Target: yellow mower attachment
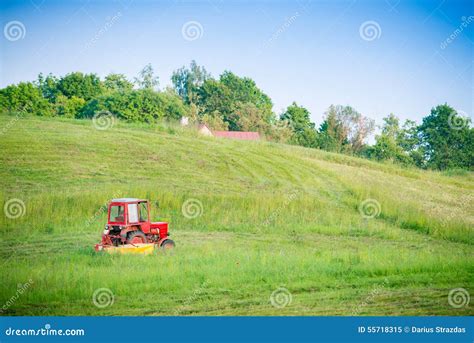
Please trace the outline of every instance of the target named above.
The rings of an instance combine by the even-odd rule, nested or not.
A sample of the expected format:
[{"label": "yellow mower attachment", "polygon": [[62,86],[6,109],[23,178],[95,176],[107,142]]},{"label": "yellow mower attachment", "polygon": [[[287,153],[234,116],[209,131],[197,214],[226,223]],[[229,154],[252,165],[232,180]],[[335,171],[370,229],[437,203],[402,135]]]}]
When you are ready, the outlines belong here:
[{"label": "yellow mower attachment", "polygon": [[153,253],[155,248],[155,244],[151,243],[139,243],[137,244],[127,244],[116,247],[114,246],[107,246],[102,249],[104,251],[111,254],[151,254]]}]

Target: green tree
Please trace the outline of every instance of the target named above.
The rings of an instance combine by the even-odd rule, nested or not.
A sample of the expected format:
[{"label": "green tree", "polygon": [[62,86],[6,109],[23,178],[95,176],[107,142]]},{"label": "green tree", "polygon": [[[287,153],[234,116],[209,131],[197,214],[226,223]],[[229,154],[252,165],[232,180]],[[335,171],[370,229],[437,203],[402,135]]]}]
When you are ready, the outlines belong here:
[{"label": "green tree", "polygon": [[0,90],[0,112],[21,113],[23,114],[28,113],[43,116],[50,116],[54,115],[54,111],[52,105],[43,97],[39,88],[31,82],[22,82],[17,85],[11,85]]},{"label": "green tree", "polygon": [[93,74],[84,74],[80,72],[74,72],[67,75],[59,79],[57,86],[58,91],[64,95],[69,98],[76,97],[81,98],[87,101],[97,96],[102,94],[104,89],[102,83],[100,79],[97,75]]},{"label": "green tree", "polygon": [[60,93],[56,98],[55,107],[56,105],[56,115],[62,116],[70,118],[74,118],[78,116],[80,111],[86,103],[84,99],[74,96],[68,98]]},{"label": "green tree", "polygon": [[421,139],[422,144],[425,149],[425,156],[428,167],[441,170],[451,168],[472,168],[474,164],[474,129],[470,127],[471,119],[461,117],[454,109],[446,104],[432,108],[430,115],[426,116],[418,129]]},{"label": "green tree", "polygon": [[315,129],[315,125],[310,119],[310,112],[305,108],[301,106],[298,106],[296,102],[294,102],[289,106],[288,106],[285,112],[280,115],[280,120],[288,122],[290,128],[292,129],[293,133],[292,137],[289,141],[295,144],[307,147],[317,147],[318,141],[317,133]]},{"label": "green tree", "polygon": [[370,151],[370,157],[379,160],[389,160],[393,162],[401,162],[407,164],[411,161],[410,157],[401,145],[403,134],[400,124],[399,118],[392,114],[384,118],[384,123],[381,130],[381,134],[375,136],[376,142]]},{"label": "green tree", "polygon": [[424,150],[419,138],[418,127],[414,121],[408,119],[401,127],[399,118],[391,114],[382,120],[385,122],[381,128],[381,133],[375,137],[376,143],[367,149],[365,153],[366,157],[378,160],[389,160],[393,162],[401,163],[407,165],[415,165],[421,168],[425,167]]},{"label": "green tree", "polygon": [[384,118],[383,119],[384,123],[382,127],[382,134],[387,136],[396,141],[400,135],[400,122],[399,118],[392,113],[391,114]]},{"label": "green tree", "polygon": [[197,101],[198,91],[205,81],[211,77],[204,67],[198,66],[196,62],[193,59],[190,64],[189,68],[183,67],[173,72],[171,79],[175,90],[178,95],[182,98],[185,103],[190,104],[195,104]]},{"label": "green tree", "polygon": [[344,151],[349,144],[348,137],[348,133],[342,122],[340,121],[337,108],[332,104],[328,109],[326,113],[326,118],[320,126],[319,133],[319,142],[318,144],[321,149],[329,151],[341,152]]},{"label": "green tree", "polygon": [[331,151],[344,152],[359,154],[363,151],[366,139],[373,131],[375,127],[374,121],[362,115],[353,108],[349,106],[331,105],[326,113],[326,117],[320,128],[319,146],[323,149]]},{"label": "green tree", "polygon": [[119,118],[131,122],[144,122],[151,123],[161,119],[172,119],[176,120],[187,114],[188,109],[179,97],[173,92],[156,92],[149,89],[142,89],[126,92],[117,92],[100,96],[88,102],[81,111],[80,117],[92,118],[97,112],[107,110]]},{"label": "green tree", "polygon": [[265,133],[269,132],[271,124],[264,120],[262,116],[260,111],[255,104],[251,103],[238,103],[234,112],[235,116],[236,116],[235,120],[240,131],[256,131],[260,132]]},{"label": "green tree", "polygon": [[177,120],[184,116],[189,116],[190,110],[189,106],[187,106],[177,94],[171,89],[166,89],[165,91],[160,93],[163,100],[163,104],[165,112],[163,116],[167,119]]},{"label": "green tree", "polygon": [[228,117],[233,111],[230,101],[226,101],[230,96],[230,90],[217,80],[213,79],[207,79],[199,89],[198,106],[201,110],[199,114],[201,116],[206,114],[211,116],[218,112],[224,121],[224,112]]},{"label": "green tree", "polygon": [[260,110],[262,115],[266,121],[270,122],[275,119],[272,110],[273,105],[270,97],[261,91],[256,85],[255,81],[247,77],[240,77],[229,71],[225,71],[220,77],[220,82],[229,90],[230,100],[234,105],[238,103],[252,103]]},{"label": "green tree", "polygon": [[224,121],[221,114],[216,111],[212,112],[214,113],[207,113],[202,116],[201,122],[206,125],[211,129],[214,130],[227,131],[228,129],[228,123]]},{"label": "green tree", "polygon": [[52,74],[48,74],[46,77],[41,73],[40,73],[37,78],[36,85],[39,89],[41,93],[44,98],[51,102],[55,102],[56,96],[57,96],[59,92],[58,87],[58,79],[54,76]]},{"label": "green tree", "polygon": [[127,79],[125,75],[121,74],[111,73],[105,77],[104,84],[106,90],[111,91],[115,91],[122,92],[131,91],[133,88],[133,83],[132,83]]},{"label": "green tree", "polygon": [[401,132],[398,138],[398,144],[410,157],[412,163],[421,168],[426,167],[425,155],[424,146],[421,144],[420,135],[418,131],[418,126],[415,121],[410,120],[406,120],[402,127]]},{"label": "green tree", "polygon": [[290,142],[293,135],[294,134],[287,121],[285,120],[278,120],[272,125],[270,130],[266,135],[266,137],[272,141],[283,143],[287,143]]},{"label": "green tree", "polygon": [[[198,105],[202,110],[202,114],[214,115],[212,113],[219,113],[224,121],[228,124],[230,130],[238,131],[242,129],[242,120],[236,112],[240,110],[241,115],[249,112],[242,111],[243,106],[249,108],[249,104],[254,105],[257,112],[250,112],[257,116],[258,120],[253,119],[254,122],[262,122],[272,124],[275,122],[275,117],[272,111],[272,103],[269,97],[260,90],[252,79],[239,77],[227,70],[221,75],[219,80],[209,79],[205,80],[198,91]],[[256,126],[249,129],[257,130]]]},{"label": "green tree", "polygon": [[158,77],[154,75],[154,70],[151,64],[147,64],[139,73],[138,77],[135,78],[135,82],[137,86],[141,89],[153,90],[158,88],[159,84],[159,79]]},{"label": "green tree", "polygon": [[280,120],[288,120],[289,124],[293,131],[297,133],[301,132],[305,129],[309,128],[313,129],[315,128],[315,124],[311,122],[310,117],[310,113],[307,109],[302,106],[298,106],[296,102],[294,102],[289,106],[288,106],[285,112],[280,115]]}]

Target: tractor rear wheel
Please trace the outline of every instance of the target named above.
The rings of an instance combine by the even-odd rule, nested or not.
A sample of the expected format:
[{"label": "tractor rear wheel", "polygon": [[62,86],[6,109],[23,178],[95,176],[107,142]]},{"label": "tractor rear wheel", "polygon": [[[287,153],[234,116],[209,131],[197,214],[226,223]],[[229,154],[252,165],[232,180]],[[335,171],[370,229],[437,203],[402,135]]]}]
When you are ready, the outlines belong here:
[{"label": "tractor rear wheel", "polygon": [[162,250],[166,251],[168,250],[172,250],[175,246],[175,245],[174,241],[170,239],[167,239],[163,241],[160,246]]},{"label": "tractor rear wheel", "polygon": [[128,244],[136,244],[147,243],[147,239],[144,233],[140,231],[134,231],[129,234],[127,241]]}]

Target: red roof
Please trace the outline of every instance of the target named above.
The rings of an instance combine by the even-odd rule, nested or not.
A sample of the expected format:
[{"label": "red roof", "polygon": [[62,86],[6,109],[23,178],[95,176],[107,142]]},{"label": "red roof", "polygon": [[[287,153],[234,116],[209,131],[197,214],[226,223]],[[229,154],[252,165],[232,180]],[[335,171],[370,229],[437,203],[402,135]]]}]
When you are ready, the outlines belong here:
[{"label": "red roof", "polygon": [[213,135],[217,137],[221,137],[234,139],[247,140],[259,140],[260,136],[258,132],[253,132],[233,131],[212,131]]}]

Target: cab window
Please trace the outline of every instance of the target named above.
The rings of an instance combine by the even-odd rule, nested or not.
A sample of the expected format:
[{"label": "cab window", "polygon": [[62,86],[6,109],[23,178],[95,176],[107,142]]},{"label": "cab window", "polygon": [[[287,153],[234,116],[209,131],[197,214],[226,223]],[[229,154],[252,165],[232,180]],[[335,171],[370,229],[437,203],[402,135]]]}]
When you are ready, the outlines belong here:
[{"label": "cab window", "polygon": [[110,213],[110,222],[123,222],[124,220],[124,206],[123,206],[113,205],[115,206],[111,206]]},{"label": "cab window", "polygon": [[131,223],[137,223],[138,221],[138,211],[137,204],[135,203],[131,204],[128,204],[128,222]]},{"label": "cab window", "polygon": [[140,222],[144,222],[148,221],[148,213],[147,204],[146,202],[142,202],[140,203],[139,204],[139,208]]}]

